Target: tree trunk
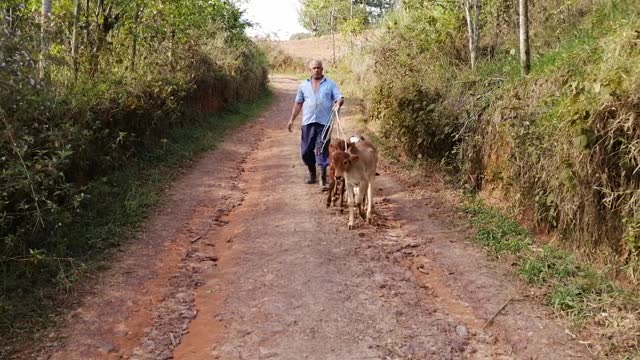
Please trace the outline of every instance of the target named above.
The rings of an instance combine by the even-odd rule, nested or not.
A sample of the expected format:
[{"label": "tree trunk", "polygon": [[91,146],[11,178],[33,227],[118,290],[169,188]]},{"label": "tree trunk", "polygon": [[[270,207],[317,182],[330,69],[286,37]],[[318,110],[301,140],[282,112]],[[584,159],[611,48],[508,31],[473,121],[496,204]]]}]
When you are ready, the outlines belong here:
[{"label": "tree trunk", "polygon": [[135,72],[136,65],[137,49],[137,29],[140,13],[144,10],[137,3],[134,16],[134,24],[132,38],[132,42],[131,59],[130,68],[131,72]]},{"label": "tree trunk", "polygon": [[501,19],[500,14],[500,8],[496,9],[495,23],[491,45],[490,54],[490,59],[494,59],[497,51],[498,45],[499,36],[500,22]]},{"label": "tree trunk", "polygon": [[475,15],[474,16],[474,48],[475,58],[477,61],[478,55],[478,50],[480,39],[481,26],[480,21],[481,5],[481,0],[473,0],[474,10]]},{"label": "tree trunk", "polygon": [[93,79],[97,76],[99,69],[99,54],[102,48],[102,45],[105,38],[105,35],[102,30],[103,27],[100,21],[102,16],[103,24],[106,20],[106,15],[107,11],[105,11],[104,6],[104,0],[98,0],[95,11],[94,27],[95,35],[93,39],[93,47],[91,53],[91,67],[90,74]]},{"label": "tree trunk", "polygon": [[[349,25],[353,26],[353,4],[354,0],[350,0],[350,20],[351,24]],[[354,36],[353,31],[351,31],[350,38],[350,51],[353,52],[354,50]]]},{"label": "tree trunk", "polygon": [[77,81],[79,69],[78,68],[78,30],[80,15],[80,7],[81,9],[80,0],[75,0],[73,29],[71,49],[72,53],[73,71],[74,81]]},{"label": "tree trunk", "polygon": [[12,30],[13,20],[12,15],[13,15],[12,11],[12,7],[7,7],[9,8],[2,9],[2,19],[0,19],[0,21],[5,26],[3,26],[6,30],[10,31]]},{"label": "tree trunk", "polygon": [[472,70],[475,70],[476,63],[479,38],[479,28],[480,0],[473,0],[474,12],[472,16],[471,10],[471,6],[470,0],[463,0],[463,7],[465,12],[465,16],[467,24],[469,45],[470,61]]},{"label": "tree trunk", "polygon": [[90,22],[90,0],[86,0],[84,15],[85,14],[84,22],[85,32],[85,42],[86,46],[89,46],[90,42],[90,27],[91,29]]},{"label": "tree trunk", "polygon": [[47,74],[46,71],[46,60],[49,49],[49,45],[48,30],[52,9],[52,0],[42,0],[41,17],[41,49],[39,65],[39,79],[40,81],[44,80]]},{"label": "tree trunk", "polygon": [[331,9],[330,16],[331,16],[330,21],[330,26],[332,38],[332,52],[333,50],[332,64],[336,64],[335,44],[335,31],[334,27],[335,23],[335,18],[334,9]]},{"label": "tree trunk", "polygon": [[120,18],[120,14],[112,14],[113,3],[111,3],[105,7],[105,0],[98,0],[95,12],[95,41],[92,52],[91,61],[91,76],[94,77],[98,74],[100,65],[100,55],[104,47],[107,42],[107,38],[112,29],[115,27]]},{"label": "tree trunk", "polygon": [[519,5],[520,43],[520,51],[521,69],[523,75],[528,75],[530,71],[530,52],[529,41],[528,18],[528,5],[527,0],[519,0]]}]

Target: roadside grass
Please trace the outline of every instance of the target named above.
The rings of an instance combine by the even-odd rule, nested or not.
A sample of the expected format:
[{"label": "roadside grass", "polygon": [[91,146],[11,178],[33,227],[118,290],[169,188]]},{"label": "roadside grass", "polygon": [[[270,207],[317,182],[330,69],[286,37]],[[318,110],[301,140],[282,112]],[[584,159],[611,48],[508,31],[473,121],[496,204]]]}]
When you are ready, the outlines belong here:
[{"label": "roadside grass", "polygon": [[[76,281],[86,275],[109,267],[109,259],[123,242],[138,230],[153,208],[162,202],[164,189],[179,175],[180,169],[188,165],[193,158],[204,151],[215,149],[224,139],[226,133],[251,119],[271,103],[273,97],[270,92],[258,100],[242,104],[221,114],[201,116],[201,120],[193,126],[173,129],[158,147],[143,149],[136,158],[121,169],[88,185],[85,190],[86,198],[71,225],[61,229],[51,238],[52,243],[62,238],[67,240],[58,242],[66,245],[31,262],[20,264],[0,263],[0,317],[0,359],[10,354],[12,347],[35,335],[39,330],[53,325],[57,307]],[[10,276],[15,268],[10,265],[29,267],[28,271],[41,274],[28,281]]]},{"label": "roadside grass", "polygon": [[518,275],[526,282],[538,290],[541,300],[568,321],[573,331],[588,330],[583,334],[590,337],[597,336],[597,343],[589,344],[595,352],[608,358],[635,359],[640,350],[638,339],[640,332],[640,300],[631,292],[617,286],[587,264],[579,263],[573,255],[552,245],[536,246],[534,237],[516,222],[494,208],[488,206],[478,199],[469,197],[465,200],[464,208],[477,230],[475,240],[488,250],[490,254],[499,257],[508,257]]}]

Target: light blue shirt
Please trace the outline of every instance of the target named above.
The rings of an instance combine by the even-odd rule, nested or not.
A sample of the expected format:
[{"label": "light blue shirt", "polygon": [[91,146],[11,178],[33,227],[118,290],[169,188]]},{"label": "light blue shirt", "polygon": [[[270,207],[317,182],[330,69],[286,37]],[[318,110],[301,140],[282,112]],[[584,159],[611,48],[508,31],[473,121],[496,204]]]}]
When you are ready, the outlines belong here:
[{"label": "light blue shirt", "polygon": [[331,116],[331,112],[335,101],[343,97],[336,84],[324,76],[320,83],[317,93],[314,93],[311,79],[307,79],[300,84],[297,91],[295,102],[299,103],[303,103],[303,109],[302,126],[307,125],[314,122],[327,125]]}]

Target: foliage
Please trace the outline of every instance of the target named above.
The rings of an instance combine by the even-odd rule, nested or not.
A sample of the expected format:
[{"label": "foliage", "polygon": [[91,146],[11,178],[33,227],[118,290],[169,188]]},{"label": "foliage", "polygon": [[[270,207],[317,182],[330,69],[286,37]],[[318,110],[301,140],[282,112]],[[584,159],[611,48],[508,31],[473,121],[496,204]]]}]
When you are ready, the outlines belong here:
[{"label": "foliage", "polygon": [[[458,3],[406,0],[401,9],[385,17],[383,31],[378,31],[370,47],[354,52],[340,63],[338,80],[349,95],[362,98],[367,115],[367,125],[401,156],[417,159],[426,157],[441,162],[462,185],[472,191],[489,191],[530,225],[541,231],[553,231],[558,239],[557,248],[573,250],[576,258],[594,260],[613,275],[637,286],[640,272],[640,202],[639,107],[640,15],[639,2],[628,0],[612,2],[549,0],[532,2],[530,12],[533,68],[528,78],[520,75],[517,54],[517,18],[513,3],[499,0],[483,2],[483,37],[480,43],[480,58],[475,71],[469,70],[464,20]],[[576,265],[577,261],[561,251],[542,248],[519,266],[522,276],[532,283],[557,282],[556,290],[549,292],[548,303],[575,318],[606,310],[605,303],[614,291],[593,283],[597,277]],[[535,242],[523,238],[503,222],[478,231],[478,240],[500,256],[520,256]],[[631,338],[619,337],[619,349],[638,348]],[[577,276],[582,279],[573,283],[565,282]]]},{"label": "foliage", "polygon": [[638,61],[638,5],[634,1],[604,2],[547,0],[533,4],[530,13],[532,24],[533,72],[527,79],[520,76],[516,54],[517,42],[514,9],[502,1],[483,2],[485,29],[493,29],[481,42],[481,59],[475,72],[468,69],[464,21],[458,4],[406,0],[401,10],[386,17],[384,30],[370,48],[354,54],[341,65],[343,84],[364,100],[370,124],[400,152],[416,158],[428,157],[446,164],[458,174],[461,182],[472,189],[498,188],[516,208],[532,210],[532,222],[549,230],[558,230],[568,246],[601,253],[616,254],[617,264],[634,282],[638,277],[640,186],[637,175],[640,164],[638,152]]},{"label": "foliage", "polygon": [[[453,115],[444,106],[437,106],[444,100],[443,93],[444,87],[435,79],[423,75],[443,72],[445,67],[456,66],[454,62],[443,64],[433,60],[439,55],[427,53],[427,50],[435,47],[443,42],[455,40],[456,16],[453,7],[447,4],[435,7],[423,5],[419,2],[407,2],[407,6],[416,11],[404,11],[391,15],[386,22],[386,34],[371,48],[370,53],[362,56],[353,55],[358,60],[351,62],[348,66],[355,79],[343,82],[359,84],[369,81],[365,87],[354,85],[368,91],[359,95],[365,99],[370,121],[379,124],[382,136],[392,141],[402,151],[414,157],[443,157],[449,152],[455,142],[455,136],[461,125],[449,122]],[[363,64],[378,64],[373,69]]]},{"label": "foliage", "polygon": [[[0,236],[1,316],[4,326],[20,309],[6,306],[6,298],[45,290],[47,285],[69,286],[68,269],[82,268],[85,259],[111,246],[115,239],[99,236],[89,239],[70,232],[83,216],[101,206],[103,199],[95,189],[96,181],[163,146],[174,129],[195,127],[198,112],[219,111],[238,102],[255,98],[264,92],[267,80],[266,56],[243,34],[246,26],[241,13],[229,0],[178,0],[100,0],[82,1],[78,22],[74,22],[74,0],[53,1],[53,16],[42,28],[38,16],[40,2],[8,1],[1,5],[0,29],[0,185]],[[72,46],[75,38],[77,52]]]},{"label": "foliage", "polygon": [[[146,216],[149,210],[162,199],[161,194],[169,183],[180,173],[179,169],[197,154],[216,147],[223,139],[227,131],[244,123],[268,105],[271,98],[266,96],[254,101],[235,106],[227,113],[215,115],[194,115],[190,126],[174,128],[166,132],[159,146],[153,144],[144,150],[144,154],[130,161],[117,170],[93,180],[84,187],[85,197],[73,219],[53,233],[50,242],[59,244],[60,248],[45,252],[41,250],[33,254],[37,261],[25,262],[19,273],[13,263],[1,262],[4,287],[0,295],[0,332],[3,340],[0,344],[0,355],[5,355],[2,348],[16,336],[24,337],[34,335],[34,328],[48,323],[56,306],[56,295],[67,291],[77,277],[93,272],[103,266],[102,260],[110,249],[121,244]],[[33,273],[59,274],[56,279],[57,287],[50,286],[46,277],[24,276],[26,271]]]},{"label": "foliage", "polygon": [[[608,7],[594,13],[590,21],[576,33],[576,38],[544,56],[529,79],[505,83],[488,104],[484,119],[475,129],[481,138],[494,140],[484,147],[482,156],[486,173],[485,180],[490,183],[501,182],[504,189],[515,195],[522,205],[532,208],[535,222],[560,231],[564,238],[589,249],[608,249],[621,255],[627,262],[635,256],[635,231],[640,187],[636,174],[639,165],[637,123],[633,120],[639,109],[637,71],[634,65],[640,58],[634,32],[638,24],[632,8],[622,8],[612,13]],[[467,156],[472,150],[463,150],[463,162]]]},{"label": "foliage", "polygon": [[354,34],[362,31],[369,22],[369,11],[365,3],[361,3],[351,0],[300,0],[299,19],[304,28],[308,30],[316,36],[326,35],[341,29],[350,34]]}]

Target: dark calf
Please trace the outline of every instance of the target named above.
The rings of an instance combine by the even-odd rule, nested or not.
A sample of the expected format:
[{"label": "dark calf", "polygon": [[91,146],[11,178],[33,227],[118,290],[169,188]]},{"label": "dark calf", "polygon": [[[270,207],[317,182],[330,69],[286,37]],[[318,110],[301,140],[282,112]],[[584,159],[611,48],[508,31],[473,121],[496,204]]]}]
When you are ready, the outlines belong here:
[{"label": "dark calf", "polygon": [[[344,201],[345,185],[343,177],[336,179],[335,172],[335,167],[333,161],[331,159],[328,171],[329,186],[326,203],[326,207],[335,206],[339,198],[339,204],[341,211],[344,206]],[[329,158],[332,159],[332,155],[334,153],[339,151],[342,152],[346,151],[346,145],[344,140],[337,138],[331,140],[329,148]]]}]

